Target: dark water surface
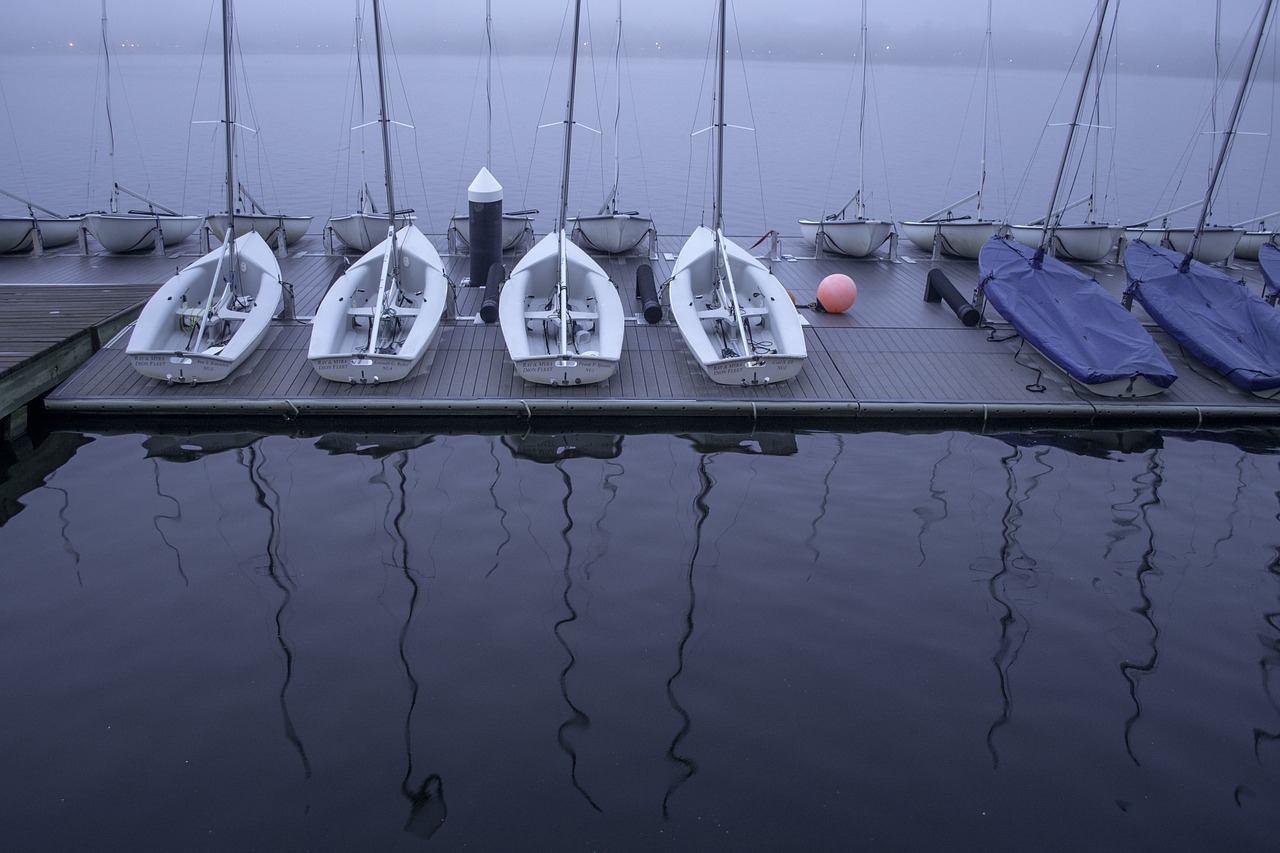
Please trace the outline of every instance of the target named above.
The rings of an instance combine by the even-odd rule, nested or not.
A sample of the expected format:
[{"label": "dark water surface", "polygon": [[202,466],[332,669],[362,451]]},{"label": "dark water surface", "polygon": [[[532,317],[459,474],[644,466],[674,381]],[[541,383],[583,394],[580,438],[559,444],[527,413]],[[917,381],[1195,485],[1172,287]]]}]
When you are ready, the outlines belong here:
[{"label": "dark water surface", "polygon": [[0,530],[0,834],[6,850],[438,850],[1273,849],[1280,813],[1280,503],[1276,434],[1041,433],[1018,435],[858,433],[623,435],[89,435],[54,431],[6,462]]}]

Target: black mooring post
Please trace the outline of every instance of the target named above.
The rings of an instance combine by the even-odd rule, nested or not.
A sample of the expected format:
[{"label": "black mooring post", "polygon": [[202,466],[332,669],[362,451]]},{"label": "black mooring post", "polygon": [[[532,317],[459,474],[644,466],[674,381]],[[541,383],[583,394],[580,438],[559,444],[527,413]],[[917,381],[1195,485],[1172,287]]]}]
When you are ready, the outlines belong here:
[{"label": "black mooring post", "polygon": [[964,299],[947,277],[939,268],[929,270],[926,280],[926,286],[924,298],[926,302],[934,302],[945,301],[965,326],[969,327],[976,326],[980,319],[980,313],[968,301]]}]

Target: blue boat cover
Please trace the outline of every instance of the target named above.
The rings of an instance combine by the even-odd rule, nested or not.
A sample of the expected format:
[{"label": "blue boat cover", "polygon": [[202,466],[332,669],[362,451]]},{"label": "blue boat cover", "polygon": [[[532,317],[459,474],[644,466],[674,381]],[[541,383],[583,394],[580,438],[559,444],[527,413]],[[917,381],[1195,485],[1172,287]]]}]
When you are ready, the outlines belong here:
[{"label": "blue boat cover", "polygon": [[1264,281],[1263,296],[1264,300],[1274,301],[1276,297],[1280,292],[1280,248],[1272,243],[1265,243],[1259,249],[1259,262]]},{"label": "blue boat cover", "polygon": [[1159,388],[1168,388],[1178,377],[1165,355],[1139,321],[1093,279],[1051,256],[1044,256],[1038,269],[1035,263],[1036,250],[1004,238],[992,238],[983,245],[978,258],[981,283],[987,299],[1024,339],[1079,383],[1087,386],[1142,376]]},{"label": "blue boat cover", "polygon": [[1220,373],[1235,386],[1251,393],[1280,388],[1280,315],[1258,295],[1217,269],[1192,259],[1184,267],[1185,254],[1135,240],[1125,251],[1124,262],[1129,283],[1128,290],[1158,324],[1191,354]]}]

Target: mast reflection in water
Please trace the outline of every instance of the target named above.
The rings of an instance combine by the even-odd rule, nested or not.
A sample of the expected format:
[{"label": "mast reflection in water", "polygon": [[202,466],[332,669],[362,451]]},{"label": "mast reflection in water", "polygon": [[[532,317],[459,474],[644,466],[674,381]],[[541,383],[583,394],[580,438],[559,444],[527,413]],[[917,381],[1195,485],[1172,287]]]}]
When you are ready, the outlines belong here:
[{"label": "mast reflection in water", "polygon": [[0,564],[1,708],[0,835],[12,849],[90,849],[106,838],[132,849],[421,849],[656,849],[843,850],[849,847],[1270,850],[1280,826],[1272,804],[1280,798],[1280,518],[1279,433],[1086,432],[1007,435],[789,432],[432,434],[328,432],[315,437],[209,431],[192,435],[53,434],[6,466]]}]

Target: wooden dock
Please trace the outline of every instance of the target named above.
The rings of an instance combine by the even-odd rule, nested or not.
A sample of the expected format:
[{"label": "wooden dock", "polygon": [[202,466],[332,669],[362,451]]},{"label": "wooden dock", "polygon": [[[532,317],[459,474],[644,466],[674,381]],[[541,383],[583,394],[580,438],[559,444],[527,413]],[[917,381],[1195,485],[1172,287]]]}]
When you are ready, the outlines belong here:
[{"label": "wooden dock", "polygon": [[[937,261],[905,244],[870,261],[814,255],[797,237],[755,248],[802,306],[815,300],[817,284],[829,273],[847,273],[858,283],[858,299],[848,312],[833,315],[803,308],[809,357],[798,378],[762,387],[729,387],[713,384],[688,355],[672,321],[648,325],[634,299],[636,268],[648,262],[659,284],[667,280],[683,238],[660,237],[655,256],[600,257],[600,263],[617,284],[630,313],[618,372],[606,383],[568,388],[532,385],[516,377],[498,326],[478,321],[482,288],[466,287],[467,257],[446,257],[457,297],[456,314],[445,322],[434,351],[408,380],[382,385],[347,385],[322,380],[307,363],[308,319],[346,260],[326,252],[319,235],[309,235],[281,260],[282,274],[292,291],[296,319],[278,320],[264,345],[227,381],[199,386],[171,385],[137,375],[125,356],[126,334],[107,339],[135,305],[199,252],[195,240],[162,257],[53,252],[40,258],[0,257],[0,290],[29,301],[26,317],[57,311],[66,320],[73,311],[83,327],[68,336],[88,335],[90,356],[67,350],[66,359],[84,362],[43,399],[48,411],[95,418],[188,416],[273,418],[423,416],[519,417],[587,415],[626,419],[731,416],[805,423],[894,419],[924,426],[938,422],[1090,425],[1123,423],[1136,426],[1276,423],[1280,404],[1243,393],[1185,354],[1158,328],[1148,325],[1180,375],[1173,388],[1153,398],[1120,400],[1098,397],[1079,390],[1028,346],[988,307],[984,324],[967,328],[945,304],[924,301],[926,274],[936,264],[966,296],[977,286],[977,263],[944,258]],[[1122,265],[1111,262],[1082,267],[1118,298],[1126,283]],[[16,314],[0,325],[0,350],[17,350],[24,322]],[[1230,271],[1257,291],[1261,280],[1257,265],[1238,260]],[[447,241],[432,238],[443,253]]]}]

